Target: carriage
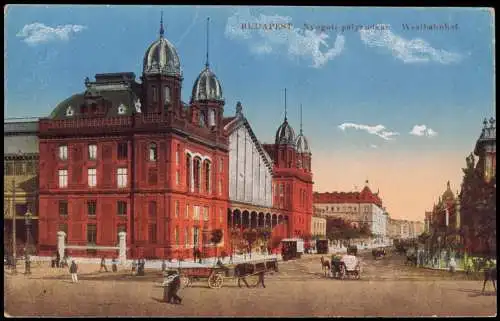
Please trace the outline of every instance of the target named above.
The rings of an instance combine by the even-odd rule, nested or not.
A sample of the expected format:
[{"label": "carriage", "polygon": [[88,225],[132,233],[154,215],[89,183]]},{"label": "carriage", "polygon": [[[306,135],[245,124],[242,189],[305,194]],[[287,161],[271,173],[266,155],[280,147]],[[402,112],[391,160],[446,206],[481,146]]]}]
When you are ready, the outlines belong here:
[{"label": "carriage", "polygon": [[344,256],[342,257],[334,255],[331,261],[331,273],[334,278],[343,279],[347,277],[356,279],[360,279],[361,275],[361,271],[360,264],[359,260],[354,256],[350,255]]},{"label": "carriage", "polygon": [[328,254],[329,249],[328,244],[328,240],[324,239],[319,239],[317,240],[316,241],[316,246],[317,254]]},{"label": "carriage", "polygon": [[292,259],[301,258],[301,256],[304,252],[304,242],[302,239],[296,238],[292,238],[290,239],[285,239],[281,240],[281,247],[282,245],[281,253],[283,260],[286,261]]},{"label": "carriage", "polygon": [[377,249],[373,249],[372,251],[372,255],[375,260],[380,259],[386,256],[386,250],[383,248],[379,248]]},{"label": "carriage", "polygon": [[250,285],[255,286],[258,282],[258,274],[262,272],[266,273],[272,271],[278,271],[278,263],[276,259],[270,259],[261,261],[241,263],[234,265],[219,265],[212,267],[195,267],[181,268],[180,271],[181,283],[183,287],[190,287],[194,281],[206,280],[209,287],[213,289],[221,288],[227,279],[237,280],[238,278],[245,277]]}]

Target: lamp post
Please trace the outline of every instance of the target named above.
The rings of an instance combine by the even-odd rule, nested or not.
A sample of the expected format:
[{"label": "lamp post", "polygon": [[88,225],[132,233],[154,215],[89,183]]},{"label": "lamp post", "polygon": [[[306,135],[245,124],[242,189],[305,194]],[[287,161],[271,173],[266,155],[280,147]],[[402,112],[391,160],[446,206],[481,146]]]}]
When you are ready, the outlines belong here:
[{"label": "lamp post", "polygon": [[32,214],[29,208],[28,208],[26,214],[25,212],[25,216],[26,236],[26,247],[25,251],[26,255],[30,255],[31,253],[30,249],[31,249],[30,235],[31,233],[30,232],[32,221]]}]

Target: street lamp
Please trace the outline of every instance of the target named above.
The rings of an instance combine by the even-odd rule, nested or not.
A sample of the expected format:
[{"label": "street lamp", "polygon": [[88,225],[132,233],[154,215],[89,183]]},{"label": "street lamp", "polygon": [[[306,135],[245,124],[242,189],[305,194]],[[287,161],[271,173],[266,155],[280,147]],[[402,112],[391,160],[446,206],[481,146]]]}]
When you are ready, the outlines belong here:
[{"label": "street lamp", "polygon": [[25,251],[26,255],[32,254],[30,252],[30,242],[30,230],[32,222],[32,214],[29,208],[28,208],[26,214],[25,212],[25,217],[26,235],[26,247]]}]

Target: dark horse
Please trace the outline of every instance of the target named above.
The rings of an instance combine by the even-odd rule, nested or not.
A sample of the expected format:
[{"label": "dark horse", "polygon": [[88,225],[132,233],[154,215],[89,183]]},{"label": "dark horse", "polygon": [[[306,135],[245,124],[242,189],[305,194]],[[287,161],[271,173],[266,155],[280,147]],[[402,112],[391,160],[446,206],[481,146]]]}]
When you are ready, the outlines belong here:
[{"label": "dark horse", "polygon": [[488,280],[491,280],[495,291],[496,293],[496,285],[495,283],[497,279],[497,270],[496,266],[489,268],[485,268],[484,273],[484,281],[483,286],[482,293],[484,293],[485,287]]},{"label": "dark horse", "polygon": [[327,274],[331,269],[330,261],[329,260],[325,260],[323,256],[321,258],[321,263],[322,269],[326,277]]}]

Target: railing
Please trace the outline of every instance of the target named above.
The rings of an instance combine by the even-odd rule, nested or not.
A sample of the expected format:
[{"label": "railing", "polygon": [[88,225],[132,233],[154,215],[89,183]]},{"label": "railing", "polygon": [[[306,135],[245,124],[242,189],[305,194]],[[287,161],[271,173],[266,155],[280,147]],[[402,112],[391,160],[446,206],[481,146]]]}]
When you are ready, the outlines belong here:
[{"label": "railing", "polygon": [[73,130],[79,128],[93,128],[126,127],[131,127],[132,123],[132,119],[129,117],[112,117],[108,118],[82,118],[72,119],[54,120],[44,119],[40,120],[39,127],[40,132],[63,129],[71,129]]}]

